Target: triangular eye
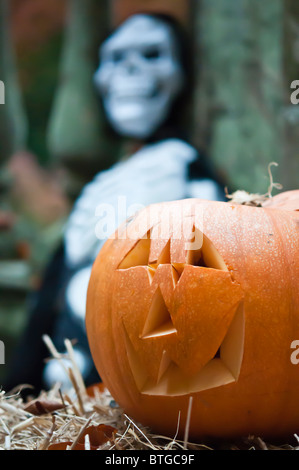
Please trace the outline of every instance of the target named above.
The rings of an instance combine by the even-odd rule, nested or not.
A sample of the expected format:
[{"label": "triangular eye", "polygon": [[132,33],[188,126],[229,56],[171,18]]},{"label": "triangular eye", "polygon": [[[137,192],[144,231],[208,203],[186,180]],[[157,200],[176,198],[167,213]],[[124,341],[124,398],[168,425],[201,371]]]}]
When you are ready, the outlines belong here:
[{"label": "triangular eye", "polygon": [[199,266],[225,271],[229,271],[222,257],[214,245],[208,237],[195,227],[194,228],[192,233],[192,237],[189,243],[186,258],[186,264],[190,264],[194,266]]},{"label": "triangular eye", "polygon": [[167,335],[178,332],[174,326],[172,321],[171,316],[161,293],[160,289],[158,288],[155,293],[153,299],[146,321],[143,330],[141,337],[144,339]]},{"label": "triangular eye", "polygon": [[159,255],[158,259],[149,263],[149,267],[154,268],[152,269],[157,269],[159,265],[164,264],[169,264],[171,263],[170,246],[170,240],[168,240],[168,241]]},{"label": "triangular eye", "polygon": [[165,246],[159,257],[157,261],[157,265],[164,264],[170,264],[171,260],[170,249],[170,239]]},{"label": "triangular eye", "polygon": [[117,269],[127,269],[133,267],[140,266],[144,266],[148,265],[149,256],[151,239],[150,238],[150,234],[148,231],[147,238],[140,239],[137,243],[132,249],[125,257],[119,265]]},{"label": "triangular eye", "polygon": [[228,271],[228,269],[223,259],[211,241],[204,235],[203,238],[202,257],[204,265],[204,266],[215,269],[226,271]]}]

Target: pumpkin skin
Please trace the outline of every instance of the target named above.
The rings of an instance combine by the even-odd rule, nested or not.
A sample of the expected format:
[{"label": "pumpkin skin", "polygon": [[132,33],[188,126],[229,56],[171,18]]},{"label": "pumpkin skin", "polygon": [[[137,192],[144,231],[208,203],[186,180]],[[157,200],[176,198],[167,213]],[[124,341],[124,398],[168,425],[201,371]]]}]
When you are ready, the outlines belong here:
[{"label": "pumpkin skin", "polygon": [[291,191],[287,191],[279,194],[271,198],[264,202],[263,207],[274,207],[278,209],[293,211],[299,211],[299,190],[293,190]]},{"label": "pumpkin skin", "polygon": [[[292,198],[291,208],[279,198],[280,209],[275,209],[275,197],[270,208],[260,208],[191,199],[149,206],[121,227],[115,235],[105,243],[94,263],[87,296],[86,328],[93,360],[104,383],[120,406],[134,419],[156,432],[174,437],[180,416],[179,436],[183,436],[191,396],[193,397],[189,433],[190,440],[237,437],[253,434],[265,437],[287,436],[299,431],[299,367],[291,363],[291,342],[299,338],[299,212],[293,209],[299,201],[299,191]],[[201,242],[192,251],[190,243],[202,236]],[[165,220],[163,235],[158,231]]]}]

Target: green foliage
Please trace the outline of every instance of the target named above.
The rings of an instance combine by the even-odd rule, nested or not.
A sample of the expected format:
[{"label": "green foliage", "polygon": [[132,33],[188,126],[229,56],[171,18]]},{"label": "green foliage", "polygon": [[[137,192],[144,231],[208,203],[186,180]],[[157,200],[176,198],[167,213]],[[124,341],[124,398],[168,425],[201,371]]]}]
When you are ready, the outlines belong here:
[{"label": "green foliage", "polygon": [[62,33],[56,33],[41,47],[23,56],[20,60],[19,65],[21,72],[21,76],[25,107],[28,115],[29,131],[28,146],[35,155],[37,155],[41,164],[49,163],[50,158],[46,138],[46,134],[51,107],[55,94],[57,85],[60,55],[62,44]]}]

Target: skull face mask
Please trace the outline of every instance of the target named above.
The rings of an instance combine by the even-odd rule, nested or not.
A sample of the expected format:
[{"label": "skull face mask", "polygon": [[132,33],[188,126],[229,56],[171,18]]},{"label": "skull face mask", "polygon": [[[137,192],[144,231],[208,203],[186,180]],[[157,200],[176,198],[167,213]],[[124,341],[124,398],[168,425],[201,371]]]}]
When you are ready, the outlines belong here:
[{"label": "skull face mask", "polygon": [[179,49],[175,34],[170,25],[160,19],[147,15],[140,14],[132,16],[113,34],[105,41],[100,50],[101,62],[95,76],[95,83],[103,98],[103,103],[108,120],[116,132],[125,136],[143,139],[149,138],[165,120],[175,99],[182,90],[184,79],[184,73],[179,58]]}]

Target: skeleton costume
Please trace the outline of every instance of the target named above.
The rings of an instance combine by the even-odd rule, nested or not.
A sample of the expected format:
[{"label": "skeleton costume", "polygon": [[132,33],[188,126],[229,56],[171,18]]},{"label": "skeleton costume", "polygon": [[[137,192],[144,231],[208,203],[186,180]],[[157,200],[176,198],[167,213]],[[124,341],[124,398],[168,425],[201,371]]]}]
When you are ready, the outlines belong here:
[{"label": "skeleton costume", "polygon": [[[98,380],[89,351],[84,326],[86,294],[92,265],[105,240],[116,230],[119,225],[140,208],[158,202],[192,198],[215,200],[223,199],[223,189],[210,178],[204,176],[192,178],[189,170],[201,159],[197,151],[185,141],[175,137],[148,143],[129,158],[98,174],[83,190],[73,209],[66,227],[63,248],[50,267],[44,283],[44,290],[53,280],[53,272],[57,273],[52,302],[57,318],[52,329],[52,336],[58,350],[64,351],[63,338],[78,338],[78,343],[75,347],[78,365],[87,384]],[[101,95],[107,119],[118,134],[146,141],[163,125],[184,85],[184,71],[179,57],[177,39],[170,25],[158,17],[138,14],[130,18],[101,46],[100,65],[93,80]],[[68,386],[57,362],[52,361],[43,369],[43,385],[50,388],[56,381]],[[50,324],[50,305],[43,307],[43,299],[47,297],[40,294],[34,309],[36,315],[43,315],[42,308],[49,312],[45,315]]]},{"label": "skeleton costume", "polygon": [[101,50],[101,64],[95,76],[95,83],[101,92],[107,117],[116,131],[120,134],[141,139],[147,138],[165,121],[175,97],[181,92],[184,81],[184,72],[178,56],[179,46],[172,30],[166,23],[156,18],[145,15],[136,15],[125,22],[112,37],[105,42]]}]

